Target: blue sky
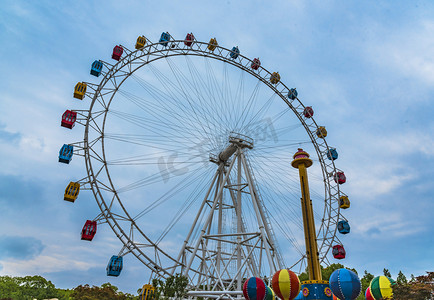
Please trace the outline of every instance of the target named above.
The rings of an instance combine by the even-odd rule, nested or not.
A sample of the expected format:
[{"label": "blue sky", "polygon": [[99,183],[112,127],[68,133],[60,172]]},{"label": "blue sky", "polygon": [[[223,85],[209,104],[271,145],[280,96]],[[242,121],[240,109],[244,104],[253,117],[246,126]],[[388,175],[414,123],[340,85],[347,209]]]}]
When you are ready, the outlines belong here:
[{"label": "blue sky", "polygon": [[131,256],[125,256],[125,268],[120,278],[105,277],[105,267],[109,257],[120,250],[120,243],[108,227],[99,229],[97,238],[91,243],[80,242],[79,235],[84,220],[94,218],[99,212],[90,192],[82,193],[74,205],[62,200],[65,183],[85,172],[84,162],[78,157],[68,166],[56,162],[60,144],[82,140],[82,130],[67,132],[59,126],[61,113],[67,108],[86,109],[86,102],[72,102],[71,95],[74,85],[88,73],[90,62],[99,57],[109,60],[109,53],[115,44],[133,45],[138,35],[144,35],[156,41],[163,30],[178,38],[183,38],[187,32],[193,32],[198,40],[206,41],[212,36],[228,48],[237,45],[248,58],[259,56],[266,69],[277,69],[287,85],[297,87],[301,101],[314,103],[320,121],[326,125],[330,135],[327,141],[339,149],[338,165],[347,174],[347,183],[342,187],[351,198],[351,209],[344,213],[351,223],[351,234],[345,237],[345,244],[351,253],[343,263],[358,270],[360,275],[365,269],[378,276],[387,267],[395,277],[400,269],[408,276],[434,270],[433,197],[434,179],[434,122],[431,115],[434,110],[434,4],[429,1],[211,1],[112,1],[43,1],[33,2],[5,0],[0,11],[0,133],[0,205],[0,275],[43,275],[59,287],[68,288],[85,283],[100,285],[108,281],[125,291],[134,292],[148,279],[148,272]]}]

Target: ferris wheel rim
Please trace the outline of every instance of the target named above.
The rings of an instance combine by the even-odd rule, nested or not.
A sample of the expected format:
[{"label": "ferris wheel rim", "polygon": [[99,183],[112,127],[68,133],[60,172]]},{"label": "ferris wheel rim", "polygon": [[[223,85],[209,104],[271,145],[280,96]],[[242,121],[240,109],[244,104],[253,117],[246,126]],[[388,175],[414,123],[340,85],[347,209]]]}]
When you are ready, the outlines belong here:
[{"label": "ferris wheel rim", "polygon": [[[322,242],[319,251],[325,247],[327,248],[324,255],[320,258],[325,259],[333,241],[338,240],[336,236],[336,225],[333,231],[328,229],[332,227],[331,221],[332,201],[330,189],[331,185],[324,161],[324,157],[319,149],[314,133],[319,127],[313,118],[310,118],[313,124],[314,131],[309,129],[312,125],[308,125],[292,104],[292,102],[298,101],[298,106],[305,108],[304,104],[297,98],[290,102],[282,93],[287,93],[291,90],[281,81],[276,85],[270,84],[269,79],[272,73],[260,66],[260,71],[256,72],[246,66],[253,62],[248,58],[240,54],[237,59],[233,59],[229,56],[232,51],[226,48],[216,45],[220,55],[216,55],[214,51],[207,51],[206,46],[210,44],[205,42],[194,41],[193,45],[199,45],[205,47],[204,49],[189,47],[179,47],[185,40],[175,40],[170,42],[176,46],[158,49],[161,43],[150,43],[143,48],[130,52],[117,63],[107,72],[95,91],[89,110],[89,114],[86,122],[84,142],[85,146],[85,157],[87,173],[91,179],[91,187],[97,202],[102,213],[112,229],[124,245],[128,252],[132,252],[135,256],[152,270],[157,273],[161,272],[167,274],[166,270],[158,269],[158,264],[154,264],[154,268],[144,261],[155,262],[144,254],[134,243],[110,213],[110,209],[100,191],[97,178],[92,167],[92,160],[89,150],[92,146],[88,139],[92,110],[95,103],[98,99],[98,95],[103,90],[105,86],[117,72],[121,72],[123,68],[132,62],[143,57],[158,53],[163,54],[145,62],[138,67],[126,74],[124,79],[118,84],[116,90],[111,96],[104,114],[104,118],[102,134],[104,130],[108,109],[119,87],[136,71],[149,63],[168,57],[186,55],[192,55],[215,59],[232,65],[252,75],[270,88],[284,101],[297,117],[307,132],[316,151],[321,167],[323,173],[325,193],[328,206],[324,204],[323,219],[328,221],[327,225],[322,221],[319,231],[324,230],[331,236],[326,246],[327,236]],[[115,187],[110,177],[110,173],[106,163],[104,168],[108,176],[112,188],[119,203],[127,216],[133,221],[133,220],[123,205],[121,200],[116,192]],[[170,255],[158,246],[154,244],[159,251],[174,262],[179,263]],[[134,222],[131,224],[151,243],[153,243]],[[341,217],[338,205],[337,210],[335,224]],[[104,146],[104,136],[102,136],[101,141],[103,148],[104,161],[106,162]],[[341,193],[338,184],[336,184],[338,198]],[[332,168],[336,173],[336,169],[333,159],[331,162]],[[324,137],[323,139],[326,149],[330,149]],[[133,54],[142,54],[133,58]],[[281,90],[277,90],[277,86],[282,86]],[[244,60],[247,64],[240,64]],[[221,54],[226,52],[226,57]],[[149,51],[152,49],[156,50],[153,52]],[[261,76],[262,71],[265,75]],[[138,250],[139,254],[134,253]],[[328,214],[328,218],[324,217]]]}]

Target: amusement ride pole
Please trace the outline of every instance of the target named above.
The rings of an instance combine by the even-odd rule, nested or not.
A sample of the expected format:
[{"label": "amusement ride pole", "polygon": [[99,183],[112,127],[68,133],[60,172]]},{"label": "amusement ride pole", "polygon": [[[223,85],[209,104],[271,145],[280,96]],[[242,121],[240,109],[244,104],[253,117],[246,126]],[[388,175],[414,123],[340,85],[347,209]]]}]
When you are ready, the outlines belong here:
[{"label": "amusement ride pole", "polygon": [[302,196],[301,201],[301,206],[302,210],[304,231],[306,247],[306,253],[308,265],[309,280],[322,280],[320,265],[319,260],[314,221],[312,203],[310,197],[307,172],[307,168],[312,165],[312,161],[309,157],[308,153],[299,148],[293,157],[294,159],[291,164],[294,168],[298,168],[300,180]]},{"label": "amusement ride pole", "polygon": [[291,164],[295,168],[299,170],[302,198],[301,196],[301,204],[303,219],[303,223],[306,247],[306,253],[308,264],[308,268],[309,280],[301,282],[303,299],[312,300],[327,300],[332,299],[332,293],[328,281],[322,279],[321,269],[319,261],[319,257],[317,243],[312,204],[310,197],[307,172],[307,168],[311,166],[313,162],[309,157],[308,153],[299,148],[293,157],[294,159]]}]

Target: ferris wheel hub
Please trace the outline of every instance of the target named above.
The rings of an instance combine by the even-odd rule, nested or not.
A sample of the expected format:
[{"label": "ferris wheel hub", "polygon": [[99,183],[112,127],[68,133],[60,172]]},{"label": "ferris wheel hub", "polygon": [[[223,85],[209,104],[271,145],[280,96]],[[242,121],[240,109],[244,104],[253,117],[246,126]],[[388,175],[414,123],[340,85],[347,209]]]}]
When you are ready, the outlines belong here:
[{"label": "ferris wheel hub", "polygon": [[237,150],[239,148],[243,149],[245,148],[249,149],[253,149],[253,139],[245,135],[239,133],[231,132],[230,131],[229,138],[229,143],[230,143],[227,148],[222,151],[218,156],[218,160],[222,162],[226,162]]}]

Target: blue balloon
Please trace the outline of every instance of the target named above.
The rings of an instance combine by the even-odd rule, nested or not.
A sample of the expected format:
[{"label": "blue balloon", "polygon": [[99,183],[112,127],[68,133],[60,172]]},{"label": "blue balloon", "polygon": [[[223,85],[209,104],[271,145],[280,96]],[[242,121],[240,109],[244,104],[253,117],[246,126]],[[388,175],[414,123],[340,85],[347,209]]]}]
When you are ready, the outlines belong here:
[{"label": "blue balloon", "polygon": [[335,296],[342,300],[352,300],[357,298],[361,291],[361,282],[356,273],[346,269],[338,269],[333,272],[330,277],[329,282],[330,287],[332,291]]}]

